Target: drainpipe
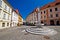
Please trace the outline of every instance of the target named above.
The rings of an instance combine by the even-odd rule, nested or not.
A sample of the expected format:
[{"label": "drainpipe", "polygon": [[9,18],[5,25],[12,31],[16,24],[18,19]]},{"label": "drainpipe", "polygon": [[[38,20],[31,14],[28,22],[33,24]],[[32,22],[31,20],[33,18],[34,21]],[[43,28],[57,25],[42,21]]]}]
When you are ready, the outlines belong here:
[{"label": "drainpipe", "polygon": [[38,23],[37,27],[42,28],[41,25],[41,15],[40,10],[41,9],[37,8],[38,12]]}]

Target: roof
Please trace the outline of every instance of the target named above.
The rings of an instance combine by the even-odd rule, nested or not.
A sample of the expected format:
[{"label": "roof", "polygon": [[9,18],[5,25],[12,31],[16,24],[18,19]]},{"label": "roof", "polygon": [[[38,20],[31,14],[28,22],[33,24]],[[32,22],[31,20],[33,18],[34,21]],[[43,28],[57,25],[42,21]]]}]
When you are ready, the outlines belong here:
[{"label": "roof", "polygon": [[13,9],[14,9],[11,5],[7,0],[3,0],[7,5]]},{"label": "roof", "polygon": [[18,13],[18,16],[19,14],[22,18],[21,14],[20,14],[18,9],[14,10]]},{"label": "roof", "polygon": [[56,3],[60,2],[60,0],[55,0],[55,1],[45,5],[39,9],[42,10],[46,8],[55,6]]}]

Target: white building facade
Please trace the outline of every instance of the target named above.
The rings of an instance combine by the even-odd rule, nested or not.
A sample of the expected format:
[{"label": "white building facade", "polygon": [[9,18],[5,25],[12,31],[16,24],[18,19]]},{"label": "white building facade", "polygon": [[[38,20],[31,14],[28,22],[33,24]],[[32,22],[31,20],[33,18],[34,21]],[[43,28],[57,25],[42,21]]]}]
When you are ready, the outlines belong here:
[{"label": "white building facade", "polygon": [[7,28],[9,28],[11,23],[11,16],[12,12],[11,14],[12,10],[12,9],[9,4],[6,0],[0,0],[0,29]]},{"label": "white building facade", "polygon": [[12,16],[12,27],[13,27],[17,26],[18,22],[18,15],[16,11],[14,10],[13,9]]}]

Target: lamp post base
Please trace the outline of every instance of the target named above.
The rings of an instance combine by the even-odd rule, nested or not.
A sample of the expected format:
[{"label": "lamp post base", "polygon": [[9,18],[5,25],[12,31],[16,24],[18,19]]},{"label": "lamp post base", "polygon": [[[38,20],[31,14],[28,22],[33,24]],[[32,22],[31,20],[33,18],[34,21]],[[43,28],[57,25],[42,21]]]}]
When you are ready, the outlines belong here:
[{"label": "lamp post base", "polygon": [[38,28],[44,28],[40,25],[37,25]]}]

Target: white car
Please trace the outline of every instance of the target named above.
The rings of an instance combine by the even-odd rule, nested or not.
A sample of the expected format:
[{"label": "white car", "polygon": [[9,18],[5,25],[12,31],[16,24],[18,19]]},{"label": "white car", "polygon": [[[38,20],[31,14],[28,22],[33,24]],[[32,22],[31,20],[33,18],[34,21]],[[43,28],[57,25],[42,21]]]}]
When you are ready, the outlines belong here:
[{"label": "white car", "polygon": [[[40,24],[41,25],[43,26],[45,24]],[[35,25],[39,25],[39,24],[35,24]]]},{"label": "white car", "polygon": [[40,24],[43,25],[45,24]]}]

